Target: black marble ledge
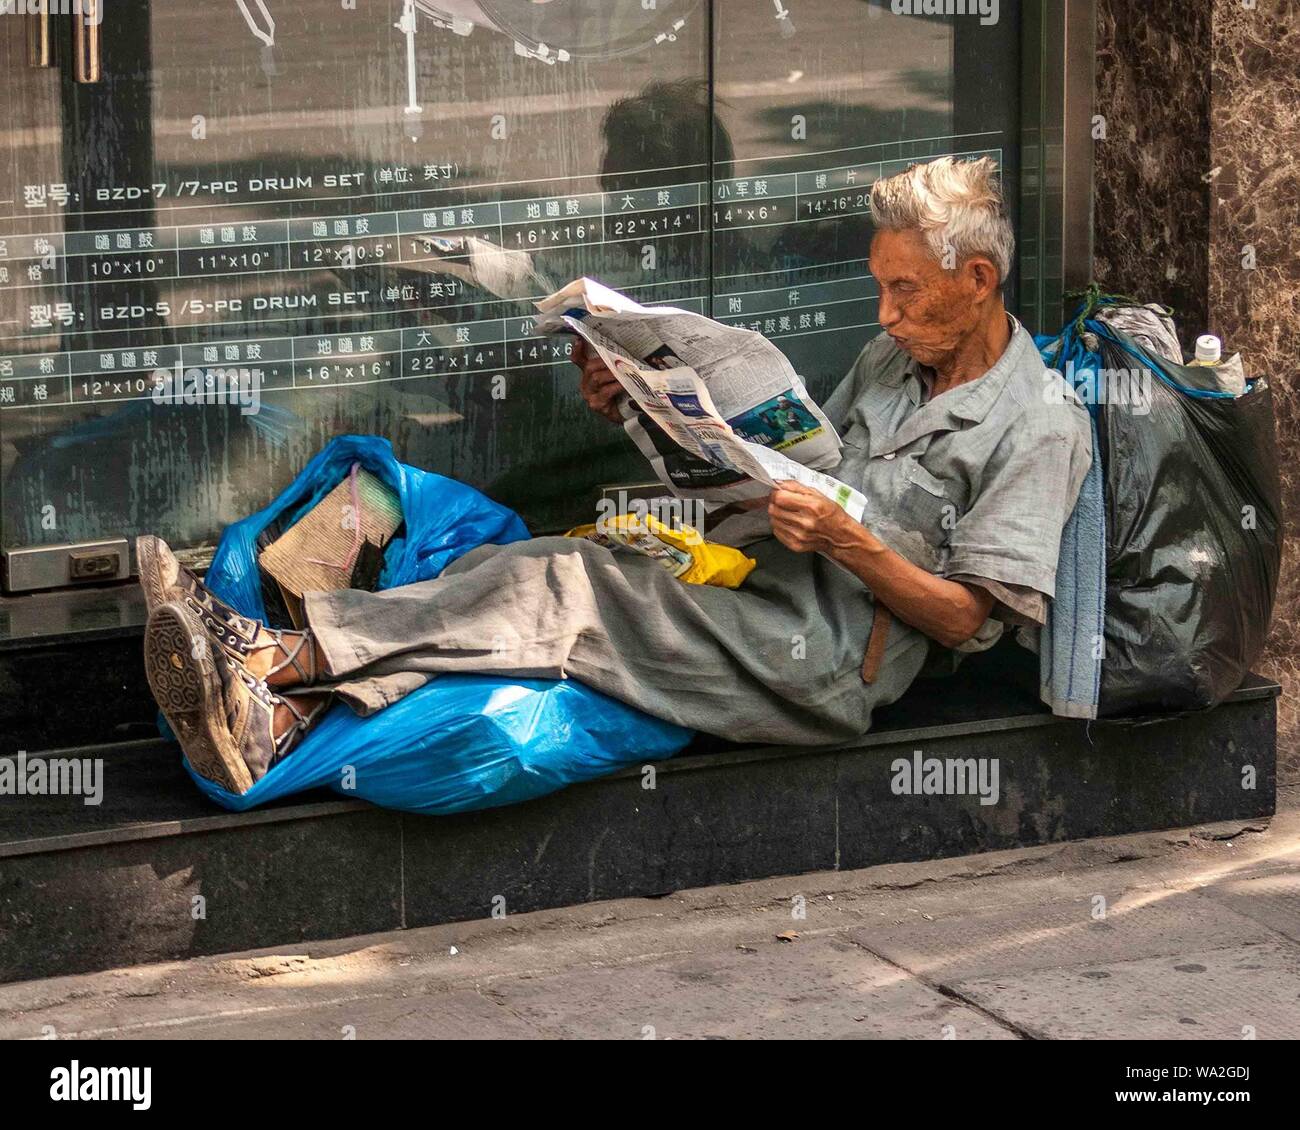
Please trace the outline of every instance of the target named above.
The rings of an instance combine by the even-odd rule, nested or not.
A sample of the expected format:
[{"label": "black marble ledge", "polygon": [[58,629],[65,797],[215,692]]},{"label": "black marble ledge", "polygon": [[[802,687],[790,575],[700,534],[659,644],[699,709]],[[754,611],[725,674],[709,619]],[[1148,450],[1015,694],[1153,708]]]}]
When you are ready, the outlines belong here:
[{"label": "black marble ledge", "polygon": [[142,636],[146,616],[143,593],[135,578],[115,584],[0,597],[0,652]]}]

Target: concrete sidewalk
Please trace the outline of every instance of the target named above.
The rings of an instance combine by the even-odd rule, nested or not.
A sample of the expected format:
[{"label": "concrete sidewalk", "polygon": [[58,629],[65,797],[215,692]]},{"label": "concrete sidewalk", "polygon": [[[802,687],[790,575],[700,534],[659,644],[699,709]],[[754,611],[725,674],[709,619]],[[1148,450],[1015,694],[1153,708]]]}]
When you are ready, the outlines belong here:
[{"label": "concrete sidewalk", "polygon": [[217,1038],[860,1037],[939,1039],[1096,1038],[1271,1039],[1300,1037],[1300,787],[1281,791],[1274,821],[1148,834],[850,872],[827,872],[683,892],[661,899],[620,901],[266,951],[0,986],[0,1037]]}]

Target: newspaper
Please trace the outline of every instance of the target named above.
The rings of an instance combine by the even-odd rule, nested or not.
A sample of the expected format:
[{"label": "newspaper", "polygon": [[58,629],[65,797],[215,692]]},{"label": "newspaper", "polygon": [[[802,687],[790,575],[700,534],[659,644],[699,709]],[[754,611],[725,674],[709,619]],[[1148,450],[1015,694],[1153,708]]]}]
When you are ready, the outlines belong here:
[{"label": "newspaper", "polygon": [[537,303],[539,333],[577,333],[594,348],[628,395],[620,406],[626,431],[646,457],[660,480],[677,496],[721,504],[765,497],[779,480],[794,480],[821,492],[860,521],[867,501],[859,492],[822,472],[840,463],[841,440],[784,355],[762,335],[747,329],[726,326],[702,315],[672,307],[645,307],[589,278],[580,278]]}]

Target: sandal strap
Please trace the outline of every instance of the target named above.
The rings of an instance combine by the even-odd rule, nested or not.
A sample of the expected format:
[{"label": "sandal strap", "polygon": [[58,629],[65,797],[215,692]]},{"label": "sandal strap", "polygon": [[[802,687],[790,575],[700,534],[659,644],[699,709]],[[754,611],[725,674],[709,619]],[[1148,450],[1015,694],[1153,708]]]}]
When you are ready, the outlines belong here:
[{"label": "sandal strap", "polygon": [[271,694],[270,699],[272,706],[281,705],[285,706],[295,720],[279,734],[271,733],[275,752],[272,766],[289,753],[292,748],[313,723],[317,717],[329,704],[328,696],[324,697],[310,711],[305,712],[292,701],[294,694],[283,695]]},{"label": "sandal strap", "polygon": [[[268,630],[273,637],[273,645],[277,647],[285,654],[285,658],[270,669],[265,676],[268,680],[291,665],[303,686],[315,683],[318,674],[317,667],[316,651],[310,630],[302,630],[291,650],[285,641],[283,631],[279,629]],[[310,670],[305,670],[299,658],[305,647]],[[273,646],[269,644],[262,646]]]}]

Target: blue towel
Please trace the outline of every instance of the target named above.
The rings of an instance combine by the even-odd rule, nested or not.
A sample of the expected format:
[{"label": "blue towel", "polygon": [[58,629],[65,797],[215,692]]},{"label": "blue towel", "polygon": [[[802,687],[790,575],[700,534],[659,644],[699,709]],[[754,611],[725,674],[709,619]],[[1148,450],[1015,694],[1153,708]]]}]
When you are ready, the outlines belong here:
[{"label": "blue towel", "polygon": [[1055,597],[1049,604],[1047,620],[1039,636],[1040,675],[1040,698],[1058,716],[1093,719],[1097,717],[1103,652],[1106,585],[1104,491],[1100,460],[1097,454],[1097,430],[1095,418],[1091,422],[1093,434],[1093,459],[1075,506],[1063,530],[1056,578]]},{"label": "blue towel", "polygon": [[1093,458],[1074,508],[1063,529],[1058,561],[1054,599],[1049,603],[1046,623],[1039,633],[1040,697],[1056,716],[1091,719],[1097,718],[1104,646],[1106,575],[1104,487],[1096,424],[1097,375],[1101,367],[1101,356],[1087,351],[1080,340],[1067,330],[1063,337],[1037,339],[1046,364],[1058,368],[1079,391],[1088,406],[1092,431]]}]

